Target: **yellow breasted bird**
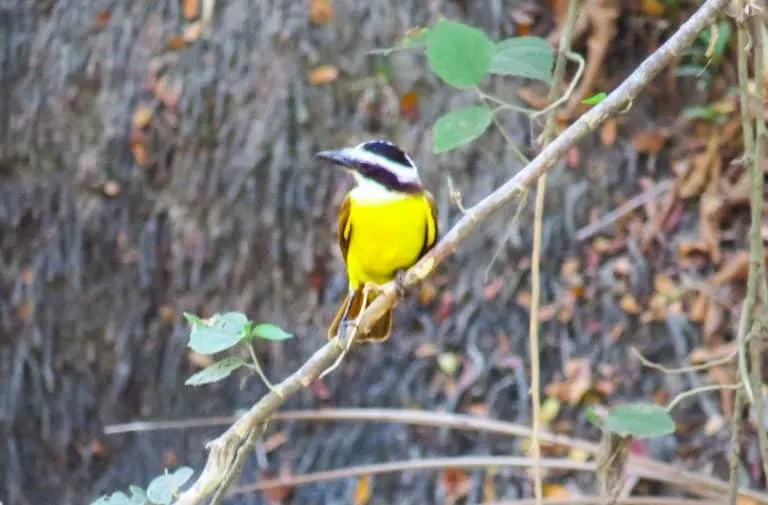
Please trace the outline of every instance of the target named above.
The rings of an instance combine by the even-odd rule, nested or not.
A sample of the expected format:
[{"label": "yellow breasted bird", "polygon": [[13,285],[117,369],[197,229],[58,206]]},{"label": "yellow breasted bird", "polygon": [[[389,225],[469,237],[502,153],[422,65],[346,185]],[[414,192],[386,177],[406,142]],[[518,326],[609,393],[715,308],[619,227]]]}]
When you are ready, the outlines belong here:
[{"label": "yellow breasted bird", "polygon": [[[349,323],[356,324],[361,313],[375,298],[381,285],[395,279],[401,287],[400,275],[434,246],[438,235],[437,211],[432,194],[422,187],[417,166],[409,156],[394,144],[383,140],[372,140],[355,146],[333,151],[323,151],[316,155],[341,166],[353,174],[357,185],[348,192],[341,206],[338,221],[338,243],[345,262],[349,284],[349,291],[328,330],[328,339],[336,336],[341,325]],[[389,310],[367,333],[357,335],[357,341],[383,341],[389,338],[392,330],[392,310]]]}]

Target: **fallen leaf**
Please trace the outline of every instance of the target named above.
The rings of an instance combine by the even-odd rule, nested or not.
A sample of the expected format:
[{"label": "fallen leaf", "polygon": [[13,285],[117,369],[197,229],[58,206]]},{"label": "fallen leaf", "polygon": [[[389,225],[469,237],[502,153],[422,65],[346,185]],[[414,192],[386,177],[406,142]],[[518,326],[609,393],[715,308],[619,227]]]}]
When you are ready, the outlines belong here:
[{"label": "fallen leaf", "polygon": [[192,20],[196,19],[199,15],[199,7],[198,0],[182,0],[182,6],[183,14],[184,18],[188,20]]},{"label": "fallen leaf", "polygon": [[371,495],[371,479],[368,474],[359,476],[355,490],[353,502],[354,505],[366,505],[370,501]]},{"label": "fallen leaf", "polygon": [[432,302],[436,297],[437,293],[437,289],[433,283],[426,279],[421,285],[419,292],[419,297],[418,297],[420,305],[425,306]]},{"label": "fallen leaf", "polygon": [[146,104],[140,104],[134,112],[132,118],[132,123],[135,128],[140,129],[144,128],[149,125],[152,117],[152,112],[150,106]]},{"label": "fallen leaf", "polygon": [[547,483],[542,486],[542,495],[546,498],[566,500],[572,499],[572,493],[564,486],[560,484],[552,483]]},{"label": "fallen leaf", "polygon": [[637,133],[632,136],[632,147],[638,152],[642,154],[658,154],[663,149],[667,136],[667,132],[663,130],[653,129],[649,130],[644,130]]},{"label": "fallen leaf", "polygon": [[439,367],[442,372],[451,377],[455,375],[461,363],[460,359],[455,353],[447,352],[438,354],[437,361]]},{"label": "fallen leaf", "polygon": [[721,198],[716,194],[710,191],[706,191],[701,196],[699,206],[699,234],[707,246],[707,251],[712,262],[716,264],[720,264],[722,253],[720,247],[720,221],[725,210],[725,204]]},{"label": "fallen leaf", "polygon": [[183,36],[176,34],[171,37],[169,41],[169,48],[173,50],[179,50],[185,47],[186,43]]},{"label": "fallen leaf", "polygon": [[149,162],[149,157],[145,143],[142,141],[133,141],[130,146],[132,154],[133,154],[134,160],[139,167],[146,168]]},{"label": "fallen leaf", "polygon": [[463,470],[459,468],[450,467],[443,470],[441,477],[441,482],[446,503],[450,505],[454,504],[459,500],[467,496],[471,488],[472,481],[469,475]]},{"label": "fallen leaf", "polygon": [[546,108],[548,103],[547,99],[545,95],[536,91],[531,87],[522,87],[518,92],[520,97],[529,107],[537,109],[541,109]]},{"label": "fallen leaf", "polygon": [[174,451],[170,449],[165,449],[163,456],[163,462],[165,467],[175,467],[177,463],[177,457]]},{"label": "fallen leaf", "polygon": [[337,68],[331,65],[320,65],[312,70],[309,74],[309,83],[312,85],[321,85],[333,82],[338,78],[339,73]]},{"label": "fallen leaf", "polygon": [[707,294],[702,292],[703,293],[698,293],[696,297],[692,303],[689,312],[689,318],[692,322],[697,323],[702,323],[706,318],[709,300]]},{"label": "fallen leaf", "polygon": [[108,25],[110,20],[112,16],[111,11],[105,9],[100,11],[97,15],[95,19],[95,25],[96,29],[100,30],[104,29]]},{"label": "fallen leaf", "polygon": [[400,101],[400,113],[403,118],[410,122],[418,121],[419,117],[419,94],[415,91],[409,91],[403,95]]},{"label": "fallen leaf", "polygon": [[183,38],[187,43],[192,42],[200,38],[201,34],[202,36],[203,27],[201,22],[197,21],[189,24],[184,28],[183,34]]},{"label": "fallen leaf", "polygon": [[103,191],[106,196],[113,197],[118,195],[120,191],[120,186],[118,182],[109,180],[104,184]]},{"label": "fallen leaf", "polygon": [[709,301],[705,319],[702,328],[702,342],[706,345],[719,344],[722,336],[717,335],[722,331],[726,316],[726,309],[714,300],[710,299]]},{"label": "fallen leaf", "polygon": [[661,0],[642,0],[642,5],[641,9],[642,13],[647,16],[654,17],[663,17],[665,9],[663,4]]},{"label": "fallen leaf", "polygon": [[499,277],[483,288],[483,296],[486,301],[492,300],[496,298],[502,290],[504,286],[504,279],[501,277]]},{"label": "fallen leaf", "polygon": [[604,146],[613,146],[616,142],[618,130],[618,124],[616,118],[608,118],[603,124],[600,135],[601,141]]},{"label": "fallen leaf", "polygon": [[541,406],[540,413],[540,419],[543,425],[549,425],[557,416],[560,410],[560,406],[561,404],[557,397],[551,396],[552,397],[547,397]]},{"label": "fallen leaf", "polygon": [[[292,486],[282,485],[265,489],[263,493],[267,501],[271,505],[281,505],[287,502],[292,496],[294,489]],[[289,468],[283,468],[279,474],[273,470],[269,469],[266,469],[260,472],[260,482],[267,482],[278,479],[291,477],[291,473]]]},{"label": "fallen leaf", "polygon": [[730,282],[739,281],[746,281],[748,276],[750,256],[748,251],[744,250],[740,250],[728,257],[724,262],[719,270],[713,276],[710,281],[712,285],[720,286]]},{"label": "fallen leaf", "polygon": [[332,19],[334,12],[333,4],[328,0],[311,0],[309,11],[309,15],[311,23],[318,26],[326,24]]},{"label": "fallen leaf", "polygon": [[621,298],[620,303],[621,308],[627,313],[632,315],[636,315],[642,313],[642,308],[637,301],[635,297],[631,294],[627,293]]}]

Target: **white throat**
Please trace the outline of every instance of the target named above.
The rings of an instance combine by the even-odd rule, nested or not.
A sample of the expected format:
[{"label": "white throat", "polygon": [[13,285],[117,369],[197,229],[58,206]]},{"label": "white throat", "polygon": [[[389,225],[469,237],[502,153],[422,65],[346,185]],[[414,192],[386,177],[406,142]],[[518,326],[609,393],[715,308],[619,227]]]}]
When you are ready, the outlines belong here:
[{"label": "white throat", "polygon": [[355,173],[356,187],[351,190],[350,195],[354,200],[364,203],[378,203],[399,200],[407,197],[407,194],[393,191],[375,181],[367,179]]}]

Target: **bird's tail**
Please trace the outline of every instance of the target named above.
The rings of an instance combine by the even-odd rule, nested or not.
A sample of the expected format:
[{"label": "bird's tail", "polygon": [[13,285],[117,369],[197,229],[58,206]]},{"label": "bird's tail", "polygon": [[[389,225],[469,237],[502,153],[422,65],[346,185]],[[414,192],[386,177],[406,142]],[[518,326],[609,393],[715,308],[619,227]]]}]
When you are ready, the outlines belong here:
[{"label": "bird's tail", "polygon": [[[351,300],[349,292],[346,296],[331,324],[326,337],[330,340],[336,336],[343,320],[349,321],[353,321],[367,306],[371,304],[376,297],[375,293],[369,291],[366,307],[362,307],[363,297],[362,287],[355,290],[351,293]],[[387,340],[392,332],[393,322],[393,316],[392,309],[389,309],[371,328],[367,333],[358,333],[355,339],[358,342],[370,341],[379,342]],[[346,310],[346,318],[343,316]],[[347,304],[349,304],[349,308],[347,310]]]}]

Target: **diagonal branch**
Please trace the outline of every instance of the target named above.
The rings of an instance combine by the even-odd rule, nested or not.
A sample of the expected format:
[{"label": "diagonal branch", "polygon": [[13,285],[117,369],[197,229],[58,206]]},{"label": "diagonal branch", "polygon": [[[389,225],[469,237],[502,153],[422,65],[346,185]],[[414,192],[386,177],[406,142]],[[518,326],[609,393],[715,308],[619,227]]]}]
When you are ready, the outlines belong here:
[{"label": "diagonal branch", "polygon": [[[407,288],[413,286],[430,275],[436,266],[456,251],[461,243],[478,228],[480,224],[510,201],[521,187],[530,185],[549,169],[587,134],[593,131],[607,118],[624,110],[650,81],[669,63],[683,52],[704,28],[710,25],[729,0],[707,0],[662,46],[645,60],[628,78],[601,102],[583,115],[543,150],[520,172],[467,211],[454,227],[446,234],[434,248],[406,273],[404,283]],[[323,372],[344,351],[341,342],[333,341],[324,345],[298,370],[279,384],[249,409],[225,432],[207,445],[209,456],[203,471],[193,485],[178,496],[175,505],[196,505],[215,491],[221,484],[234,462],[237,451],[253,428],[266,421],[288,398],[307,386]],[[360,326],[364,332],[395,303],[396,295],[394,282],[384,286],[382,294],[372,303],[362,316]]]}]

